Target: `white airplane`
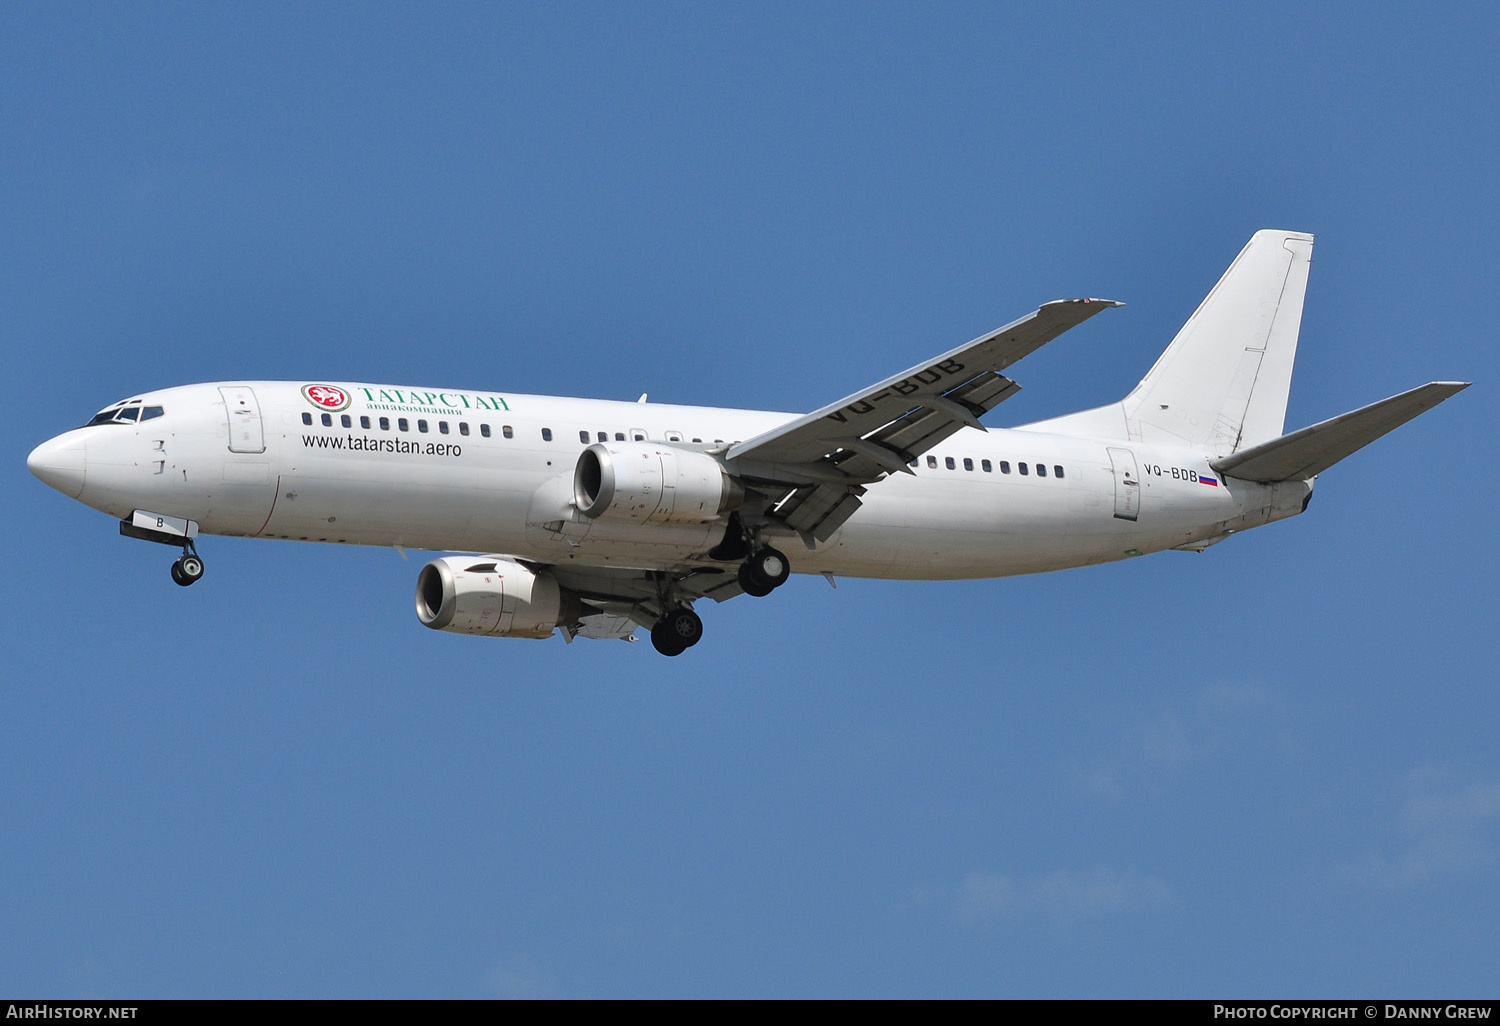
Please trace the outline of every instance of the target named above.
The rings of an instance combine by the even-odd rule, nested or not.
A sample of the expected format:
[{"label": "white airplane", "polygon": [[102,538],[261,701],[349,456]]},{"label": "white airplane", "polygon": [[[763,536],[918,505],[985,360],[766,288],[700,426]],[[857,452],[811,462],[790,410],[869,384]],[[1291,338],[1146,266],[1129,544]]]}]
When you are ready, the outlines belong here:
[{"label": "white airplane", "polygon": [[1061,300],[807,415],[667,405],[335,382],[224,382],[168,388],[123,400],[33,450],[27,465],[42,482],[120,520],[120,533],[182,548],[171,577],[188,586],[205,572],[194,545],[199,533],[466,552],[432,560],[417,575],[416,616],[431,629],[492,636],[625,638],[644,625],[658,651],[677,656],[702,638],[694,600],[767,595],[796,572],[834,576],[928,580],[1000,577],[1103,563],[1167,549],[1200,551],[1228,536],[1305,511],[1318,473],[1468,385],[1434,382],[1287,435],[1283,427],[1313,242],[1309,234],[1268,230],[1257,232],[1138,386],[1118,403],[1012,429],[987,429],[979,419],[1020,388],[1001,370],[1116,302],[1094,299]]}]

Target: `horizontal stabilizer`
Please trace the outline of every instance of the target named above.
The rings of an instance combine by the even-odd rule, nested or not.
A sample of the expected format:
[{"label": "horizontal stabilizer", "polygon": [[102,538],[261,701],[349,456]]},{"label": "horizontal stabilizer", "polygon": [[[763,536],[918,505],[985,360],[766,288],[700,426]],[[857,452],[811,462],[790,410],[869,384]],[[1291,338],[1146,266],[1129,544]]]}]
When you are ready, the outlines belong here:
[{"label": "horizontal stabilizer", "polygon": [[1265,483],[1311,478],[1375,440],[1467,387],[1468,382],[1432,382],[1370,405],[1216,460],[1210,465],[1224,475]]}]

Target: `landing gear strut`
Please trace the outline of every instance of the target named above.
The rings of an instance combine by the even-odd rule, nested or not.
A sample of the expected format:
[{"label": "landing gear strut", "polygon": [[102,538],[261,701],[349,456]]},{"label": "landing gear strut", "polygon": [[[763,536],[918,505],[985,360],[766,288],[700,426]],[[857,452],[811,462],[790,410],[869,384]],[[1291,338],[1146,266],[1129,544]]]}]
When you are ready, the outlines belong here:
[{"label": "landing gear strut", "polygon": [[173,581],[183,587],[189,586],[203,577],[204,569],[204,564],[193,548],[190,540],[184,547],[183,555],[176,560],[171,566],[170,573]]},{"label": "landing gear strut", "polygon": [[765,547],[754,552],[739,568],[738,580],[745,593],[755,597],[765,597],[788,579],[790,567],[787,557],[775,548]]},{"label": "landing gear strut", "polygon": [[663,655],[675,657],[702,639],[703,627],[700,617],[685,605],[669,610],[651,629],[650,634],[653,646]]},{"label": "landing gear strut", "polygon": [[180,586],[186,587],[198,581],[204,574],[204,563],[196,552],[193,538],[198,534],[198,525],[194,521],[136,509],[130,518],[119,521],[119,532],[123,536],[182,548],[182,555],[172,564],[170,572],[173,581]]}]

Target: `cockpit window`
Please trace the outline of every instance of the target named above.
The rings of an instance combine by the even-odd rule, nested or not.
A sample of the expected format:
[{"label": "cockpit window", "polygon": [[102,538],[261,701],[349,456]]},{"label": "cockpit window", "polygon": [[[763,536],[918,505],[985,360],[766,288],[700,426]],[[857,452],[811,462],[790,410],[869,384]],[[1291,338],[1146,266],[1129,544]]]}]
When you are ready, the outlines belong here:
[{"label": "cockpit window", "polygon": [[85,426],[92,426],[110,423],[133,423],[156,418],[164,415],[164,409],[160,406],[143,407],[140,399],[116,404],[102,411],[89,420]]}]

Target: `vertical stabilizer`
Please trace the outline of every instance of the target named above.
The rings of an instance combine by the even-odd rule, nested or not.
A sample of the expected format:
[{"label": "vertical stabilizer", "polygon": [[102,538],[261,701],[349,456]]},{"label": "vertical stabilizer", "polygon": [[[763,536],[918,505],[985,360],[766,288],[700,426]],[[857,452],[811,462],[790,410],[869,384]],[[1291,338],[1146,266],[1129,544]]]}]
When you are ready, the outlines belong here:
[{"label": "vertical stabilizer", "polygon": [[1255,234],[1142,381],[1120,404],[1131,435],[1147,442],[1188,442],[1224,455],[1282,435],[1314,236],[1291,231],[1263,230]]}]

